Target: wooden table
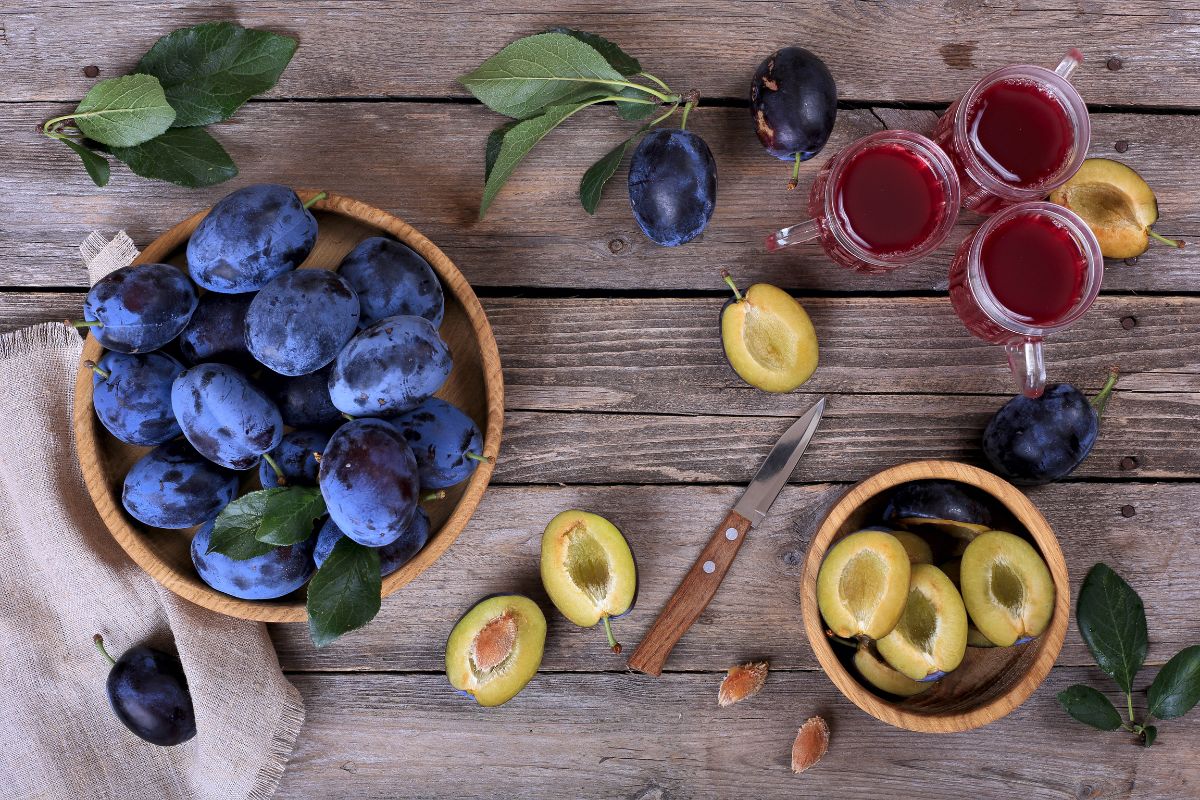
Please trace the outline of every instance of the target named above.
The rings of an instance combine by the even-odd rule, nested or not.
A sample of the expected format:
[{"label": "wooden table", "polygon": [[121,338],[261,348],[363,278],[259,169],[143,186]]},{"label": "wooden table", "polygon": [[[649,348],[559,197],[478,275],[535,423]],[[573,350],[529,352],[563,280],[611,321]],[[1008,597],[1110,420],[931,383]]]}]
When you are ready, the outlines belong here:
[{"label": "wooden table", "polygon": [[[880,127],[929,128],[937,113],[987,70],[1009,63],[1054,64],[1070,45],[1087,52],[1076,83],[1093,108],[1093,154],[1122,157],[1158,190],[1165,233],[1200,240],[1200,12],[1193,1],[984,4],[968,2],[569,2],[556,14],[533,2],[285,3],[101,2],[0,10],[0,256],[0,326],[6,329],[77,314],[87,282],[75,248],[89,231],[125,228],[139,244],[233,188],[261,180],[333,189],[398,213],[442,245],[480,292],[499,340],[508,392],[507,430],[493,486],[465,533],[441,561],[387,603],[373,625],[318,653],[300,625],[272,630],[282,664],[305,697],[308,718],[279,793],[285,798],[512,797],[1173,798],[1200,797],[1200,714],[1161,725],[1160,741],[1150,751],[1068,720],[1053,694],[1080,680],[1108,687],[1072,626],[1057,666],[1041,689],[1013,715],[982,730],[943,737],[892,730],[852,707],[819,670],[801,632],[797,591],[799,565],[818,518],[849,483],[902,460],[937,456],[981,463],[980,429],[1012,391],[999,349],[975,342],[955,320],[945,293],[950,244],[924,262],[886,278],[864,278],[833,267],[814,248],[767,256],[762,235],[799,214],[800,195],[786,193],[787,167],[761,152],[745,109],[750,72],[773,47],[800,42],[828,60],[844,102],[830,145],[802,171],[803,189],[828,153]],[[1153,665],[1200,638],[1200,449],[1200,246],[1177,252],[1156,246],[1134,263],[1109,263],[1102,298],[1076,327],[1047,346],[1051,377],[1095,392],[1112,363],[1124,373],[1094,452],[1069,481],[1029,492],[1058,531],[1075,587],[1099,559],[1119,570],[1147,599]],[[499,121],[453,80],[513,38],[562,23],[608,35],[676,88],[698,87],[708,102],[690,118],[714,150],[721,174],[718,210],[701,241],[662,250],[641,236],[629,213],[620,172],[595,218],[582,212],[574,195],[580,173],[630,127],[605,112],[572,121],[546,138],[479,224],[483,139]],[[41,120],[68,112],[92,83],[80,70],[95,63],[105,78],[126,73],[156,37],[185,24],[225,18],[299,36],[300,50],[277,88],[216,131],[242,169],[234,183],[195,192],[141,180],[117,166],[108,189],[94,189],[71,153],[34,132]],[[575,629],[549,607],[538,578],[539,533],[554,513],[573,506],[604,512],[626,531],[642,571],[639,607],[616,627],[625,643],[635,643],[776,436],[820,394],[830,399],[822,428],[766,523],[751,534],[716,601],[682,642],[661,679],[628,673],[597,631]],[[443,673],[443,643],[454,621],[476,598],[495,591],[525,591],[550,612],[549,639],[541,674],[509,705],[486,711],[452,694]],[[742,384],[724,363],[717,334],[722,270],[791,289],[809,309],[821,338],[821,368],[795,395],[770,396]],[[812,713],[830,720],[833,744],[823,763],[800,777],[787,769],[795,728]],[[715,704],[722,671],[750,658],[772,661],[764,694],[727,710]],[[950,241],[955,244],[977,220],[966,214]]]}]

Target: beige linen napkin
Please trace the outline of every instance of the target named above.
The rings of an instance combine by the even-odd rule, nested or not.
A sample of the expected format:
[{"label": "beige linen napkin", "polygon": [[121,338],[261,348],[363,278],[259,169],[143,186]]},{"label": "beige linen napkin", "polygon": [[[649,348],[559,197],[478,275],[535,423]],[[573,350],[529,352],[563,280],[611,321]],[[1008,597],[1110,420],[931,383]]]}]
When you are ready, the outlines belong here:
[{"label": "beige linen napkin", "polygon": [[[302,699],[282,674],[264,625],[234,619],[197,607],[162,588],[127,557],[96,514],[81,477],[71,425],[74,380],[82,348],[80,336],[60,323],[48,323],[0,336],[0,374],[6,375],[0,401],[4,432],[0,463],[0,793],[3,797],[95,800],[269,798],[275,791],[304,718]],[[125,729],[110,709],[104,688],[109,666],[93,648],[91,637],[101,632],[113,657],[140,643],[179,653],[195,706],[198,735],[184,744],[165,749],[144,742]],[[99,253],[107,265],[91,262],[93,280],[137,254],[127,239]]]}]

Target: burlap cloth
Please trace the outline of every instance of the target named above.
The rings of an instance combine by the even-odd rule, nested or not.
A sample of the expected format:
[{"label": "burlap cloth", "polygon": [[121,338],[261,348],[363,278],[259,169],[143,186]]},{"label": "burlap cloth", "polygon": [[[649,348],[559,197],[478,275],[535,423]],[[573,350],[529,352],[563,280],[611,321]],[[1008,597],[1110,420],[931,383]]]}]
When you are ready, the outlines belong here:
[{"label": "burlap cloth", "polygon": [[[0,336],[0,419],[4,420],[0,458],[0,797],[56,800],[206,798],[268,798],[274,794],[304,718],[301,696],[284,678],[263,624],[237,620],[202,609],[168,592],[135,565],[110,535],[93,508],[78,465],[71,425],[74,380],[82,347],[80,336],[60,323],[48,323]],[[134,736],[113,716],[104,689],[109,667],[90,641],[98,631],[114,656],[141,642],[179,654],[189,683],[197,721],[197,736],[171,749],[154,746]],[[93,280],[137,254],[127,239],[106,248],[84,246]]]}]

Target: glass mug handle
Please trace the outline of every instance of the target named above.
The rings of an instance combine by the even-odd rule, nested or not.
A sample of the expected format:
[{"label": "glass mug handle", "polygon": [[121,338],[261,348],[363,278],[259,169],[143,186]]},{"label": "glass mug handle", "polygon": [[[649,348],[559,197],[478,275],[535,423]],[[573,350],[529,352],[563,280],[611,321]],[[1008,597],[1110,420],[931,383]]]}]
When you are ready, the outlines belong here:
[{"label": "glass mug handle", "polygon": [[1043,353],[1043,342],[1041,338],[1033,337],[1022,337],[1010,341],[1004,344],[1010,368],[1020,388],[1021,393],[1027,397],[1036,398],[1042,396],[1046,383],[1046,374]]},{"label": "glass mug handle", "polygon": [[1054,71],[1063,78],[1069,80],[1071,75],[1078,66],[1083,62],[1084,58],[1080,50],[1072,47],[1056,67]]},{"label": "glass mug handle", "polygon": [[767,237],[766,242],[766,248],[770,253],[786,247],[811,242],[819,238],[820,230],[817,220],[811,218],[799,223],[779,230]]}]

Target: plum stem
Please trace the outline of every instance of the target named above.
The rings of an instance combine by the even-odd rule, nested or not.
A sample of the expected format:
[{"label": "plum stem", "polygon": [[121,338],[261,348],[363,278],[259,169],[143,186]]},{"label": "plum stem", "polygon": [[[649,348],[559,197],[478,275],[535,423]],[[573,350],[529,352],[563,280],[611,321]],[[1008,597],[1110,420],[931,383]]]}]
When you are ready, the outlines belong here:
[{"label": "plum stem", "polygon": [[432,491],[425,494],[421,495],[420,500],[423,502],[428,502],[441,500],[446,497],[446,492],[443,490],[438,490],[436,491]]},{"label": "plum stem", "polygon": [[322,458],[322,453],[314,451],[312,454],[315,461],[320,465]]},{"label": "plum stem", "polygon": [[345,419],[349,421],[353,421],[357,418],[347,413],[343,412],[341,416],[345,418]]},{"label": "plum stem", "polygon": [[1162,236],[1151,229],[1147,228],[1146,232],[1151,237],[1165,244],[1181,249],[1185,246],[1186,242],[1181,239],[1172,239]]},{"label": "plum stem", "polygon": [[103,657],[108,660],[111,666],[115,666],[116,662],[107,651],[104,646],[103,639],[99,633],[93,635],[93,641],[96,648]]},{"label": "plum stem", "polygon": [[73,327],[77,329],[95,327],[104,327],[102,322],[97,320],[65,320],[64,324]]},{"label": "plum stem", "polygon": [[465,457],[478,462],[485,463],[494,463],[495,459],[491,456],[479,454],[469,451],[464,453]]},{"label": "plum stem", "polygon": [[859,642],[842,637],[835,634],[830,629],[826,629],[825,634],[827,638],[834,642],[857,649],[859,646]]},{"label": "plum stem", "polygon": [[696,89],[686,95],[685,100],[686,100],[681,118],[680,125],[680,130],[686,130],[687,121],[691,109],[697,105],[699,101],[699,93]]},{"label": "plum stem", "polygon": [[109,372],[99,367],[96,362],[89,359],[83,362],[84,367],[91,370],[103,379],[107,379],[111,376]]},{"label": "plum stem", "polygon": [[722,276],[724,281],[730,288],[733,291],[736,301],[741,302],[743,297],[739,290],[730,273],[726,270],[722,270]]},{"label": "plum stem", "polygon": [[794,159],[794,163],[790,180],[788,184],[788,190],[790,191],[796,189],[798,185],[799,172],[802,156],[800,152],[796,152]]},{"label": "plum stem", "polygon": [[[287,486],[287,481],[281,468],[274,458],[268,453],[263,453],[262,458],[271,468],[275,473],[277,482],[279,486]],[[317,455],[314,451],[314,457]]]},{"label": "plum stem", "polygon": [[309,209],[318,202],[327,198],[328,196],[328,192],[321,191],[308,200],[303,205],[304,209]]},{"label": "plum stem", "polygon": [[668,111],[658,117],[646,125],[641,132],[648,130],[668,118],[678,109],[679,102],[677,99]]},{"label": "plum stem", "polygon": [[612,631],[610,617],[606,615],[602,617],[609,646],[612,651],[616,654],[620,654],[622,651],[622,645],[616,640]]},{"label": "plum stem", "polygon": [[1111,367],[1108,380],[1102,389],[1091,402],[1097,412],[1097,416],[1101,417],[1111,396],[1112,391],[1118,380],[1119,372],[1117,367]]}]

